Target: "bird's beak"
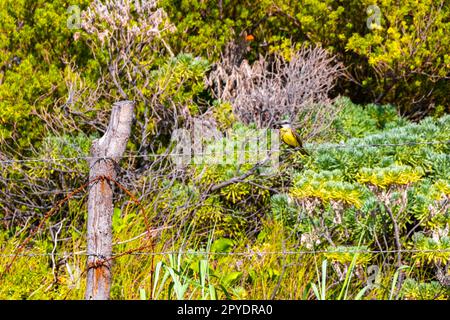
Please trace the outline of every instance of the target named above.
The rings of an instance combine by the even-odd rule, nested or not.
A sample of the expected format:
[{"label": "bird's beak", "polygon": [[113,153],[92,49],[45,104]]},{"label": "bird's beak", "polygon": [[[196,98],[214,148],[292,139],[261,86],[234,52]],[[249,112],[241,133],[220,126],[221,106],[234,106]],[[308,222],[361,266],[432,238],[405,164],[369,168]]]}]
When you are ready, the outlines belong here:
[{"label": "bird's beak", "polygon": [[279,122],[273,122],[271,125],[272,128],[279,129],[281,127],[281,123]]}]

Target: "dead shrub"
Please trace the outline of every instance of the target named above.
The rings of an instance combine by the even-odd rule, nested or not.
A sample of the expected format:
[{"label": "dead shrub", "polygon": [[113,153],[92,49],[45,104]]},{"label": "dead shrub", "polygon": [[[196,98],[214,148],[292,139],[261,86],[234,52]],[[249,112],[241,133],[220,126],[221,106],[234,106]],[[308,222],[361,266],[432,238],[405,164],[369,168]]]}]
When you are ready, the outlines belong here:
[{"label": "dead shrub", "polygon": [[207,78],[207,83],[214,93],[215,97],[222,101],[228,101],[232,104],[234,113],[240,121],[246,124],[254,123],[259,127],[270,127],[280,120],[287,118],[295,125],[305,129],[303,134],[306,139],[317,135],[333,121],[337,113],[337,107],[333,105],[329,95],[336,82],[337,78],[344,74],[343,65],[335,61],[335,57],[330,55],[325,49],[318,47],[304,46],[292,54],[289,60],[279,55],[261,57],[251,65],[245,60],[239,63],[232,56],[233,49],[228,49],[229,54],[224,55],[221,60]]}]

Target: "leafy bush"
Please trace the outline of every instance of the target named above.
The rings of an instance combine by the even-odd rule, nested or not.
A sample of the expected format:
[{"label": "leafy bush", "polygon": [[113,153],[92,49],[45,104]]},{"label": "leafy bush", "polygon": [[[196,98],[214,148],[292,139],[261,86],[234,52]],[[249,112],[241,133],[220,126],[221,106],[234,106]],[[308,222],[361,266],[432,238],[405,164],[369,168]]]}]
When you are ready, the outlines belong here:
[{"label": "leafy bush", "polygon": [[[403,106],[403,111],[426,113],[430,103],[443,104],[449,103],[444,92],[449,89],[447,79],[450,69],[450,41],[443,36],[450,31],[450,24],[448,20],[450,9],[447,2],[430,0],[418,2],[412,0],[399,3],[394,1],[386,0],[378,3],[382,15],[381,24],[370,32],[354,33],[348,40],[346,48],[367,59],[368,65],[373,71],[373,75],[368,75],[363,81],[363,86],[370,89],[376,95],[376,101],[390,101]],[[368,6],[371,1],[365,1]],[[429,95],[430,90],[434,93]]]},{"label": "leafy bush", "polygon": [[413,279],[406,279],[402,288],[402,294],[406,300],[448,300],[449,295],[448,290],[445,290],[438,282],[434,281],[427,283],[419,282]]},{"label": "leafy bush", "polygon": [[344,181],[341,172],[337,171],[322,171],[318,173],[308,170],[301,175],[294,178],[294,185],[290,191],[292,196],[299,199],[306,198],[317,198],[326,203],[331,200],[336,201],[341,201],[344,203],[361,207],[362,204],[361,199],[363,192],[356,186]]},{"label": "leafy bush", "polygon": [[[67,65],[75,62],[88,73],[96,74],[95,70],[97,65],[91,58],[87,46],[79,42],[74,41],[72,37],[73,31],[67,27],[67,21],[69,17],[67,10],[67,1],[62,0],[48,1],[34,1],[32,5],[26,0],[17,1],[5,0],[0,5],[0,71],[0,139],[3,151],[4,142],[10,144],[16,144],[17,148],[25,151],[30,144],[40,140],[44,130],[42,121],[37,117],[43,110],[51,114],[55,108],[55,102],[62,98],[67,92],[64,83],[64,70]],[[89,1],[83,0],[70,1],[74,5],[78,5],[82,8],[86,6]],[[92,62],[89,66],[88,61]]]},{"label": "leafy bush", "polygon": [[[167,16],[156,1],[71,1],[84,10],[83,30],[67,28],[67,1],[5,1],[0,2],[0,251],[9,257],[40,222],[44,223],[14,262],[11,272],[3,273],[11,259],[0,260],[0,298],[80,298],[84,289],[86,189],[74,195],[44,222],[42,216],[74,190],[87,182],[88,163],[73,158],[88,155],[92,139],[104,131],[112,101],[125,98],[136,100],[136,117],[126,160],[121,163],[120,188],[115,189],[113,222],[114,252],[112,298],[267,299],[361,298],[448,299],[448,280],[450,205],[450,115],[441,116],[448,103],[449,43],[449,5],[442,1],[377,1],[382,15],[379,25],[367,9],[374,1],[263,0],[258,2],[232,1],[161,1]],[[255,138],[256,127],[270,125],[266,111],[275,111],[277,120],[287,116],[300,125],[309,156],[282,146],[277,171],[270,166],[254,167],[259,160],[247,142]],[[191,129],[204,120],[219,136],[202,130],[206,156],[178,166],[175,158],[165,154],[171,151],[170,135],[175,128]],[[414,124],[399,115],[396,103],[402,112],[418,116],[435,108],[434,115]],[[343,78],[333,87],[340,68],[331,60],[332,55],[345,64],[353,79]],[[364,106],[356,105],[348,98],[329,99],[340,93],[350,95],[354,100],[376,102]],[[368,269],[380,266],[375,285],[369,285]],[[215,92],[206,87],[205,77],[215,78]],[[48,159],[11,162],[7,159],[28,157]],[[323,261],[320,285],[316,285],[319,262]],[[250,163],[242,163],[237,150],[241,150]],[[220,57],[230,64],[221,68]],[[152,228],[149,248],[147,228]],[[141,201],[137,206],[130,193]]]},{"label": "leafy bush", "polygon": [[450,168],[450,163],[447,155],[450,151],[450,147],[447,142],[450,137],[449,127],[450,123],[450,116],[445,116],[439,119],[427,118],[417,125],[413,123],[374,134],[358,139],[354,138],[346,140],[346,146],[342,147],[338,144],[323,143],[314,149],[315,155],[308,166],[320,170],[332,170],[339,169],[348,177],[353,177],[363,167],[386,167],[394,164],[421,167],[428,174],[438,177],[446,178],[448,170],[443,168]]},{"label": "leafy bush", "polygon": [[[312,45],[320,45],[338,56],[348,69],[356,83],[345,80],[340,82],[339,92],[349,96],[357,102],[393,103],[400,106],[401,111],[416,116],[425,114],[434,108],[439,109],[448,108],[448,76],[450,68],[449,41],[445,36],[449,31],[450,25],[448,19],[450,8],[445,1],[428,0],[419,2],[412,0],[401,2],[389,0],[377,1],[376,6],[372,0],[359,1],[305,0],[294,2],[283,0],[264,0],[257,3],[228,0],[224,1],[164,2],[167,12],[178,28],[173,40],[179,51],[187,47],[197,54],[207,55],[215,62],[229,41],[235,41],[238,47],[236,51],[237,61],[246,56],[253,60],[258,59],[259,53],[276,52],[286,57],[306,43]],[[251,35],[251,41],[247,40],[246,35]]]},{"label": "leafy bush", "polygon": [[334,103],[338,105],[338,109],[341,110],[333,125],[334,130],[336,130],[336,134],[327,136],[328,140],[333,140],[337,142],[344,141],[350,138],[361,138],[368,135],[378,133],[382,131],[392,129],[406,125],[407,121],[398,115],[394,105],[382,105],[370,104],[362,106],[355,104],[347,97],[338,97]]}]

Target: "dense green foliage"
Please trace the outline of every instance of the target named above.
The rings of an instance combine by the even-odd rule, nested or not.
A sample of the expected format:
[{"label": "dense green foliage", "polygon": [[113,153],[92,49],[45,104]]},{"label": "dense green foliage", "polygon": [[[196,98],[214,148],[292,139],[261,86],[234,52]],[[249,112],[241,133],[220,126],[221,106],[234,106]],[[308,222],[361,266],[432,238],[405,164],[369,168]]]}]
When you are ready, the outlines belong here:
[{"label": "dense green foliage", "polygon": [[64,84],[66,79],[66,69],[72,62],[81,67],[87,66],[86,72],[91,77],[90,81],[95,81],[97,65],[93,59],[88,66],[89,52],[85,43],[73,41],[73,31],[67,28],[67,21],[68,15],[66,11],[69,4],[79,5],[84,8],[90,1],[33,1],[32,6],[28,0],[12,1],[6,0],[0,4],[0,106],[0,140],[15,141],[21,149],[27,149],[28,145],[42,138],[42,134],[45,130],[38,116],[43,108],[48,113],[56,112],[58,106],[57,102],[67,94],[67,89]]},{"label": "dense green foliage", "polygon": [[[168,188],[155,208],[150,200],[148,209],[153,221],[158,221],[161,209],[172,223],[178,224],[188,216],[193,217],[182,228],[183,238],[176,240],[176,231],[169,229],[162,234],[155,250],[170,251],[181,246],[191,250],[225,253],[231,251],[249,253],[244,258],[222,255],[208,257],[197,254],[182,253],[155,258],[153,270],[151,261],[135,256],[123,257],[115,261],[113,298],[195,298],[269,298],[280,277],[284,279],[277,297],[296,299],[314,297],[310,284],[317,283],[314,265],[326,260],[334,264],[337,271],[326,270],[329,281],[338,281],[349,265],[354,263],[355,280],[342,286],[351,286],[351,299],[364,287],[374,265],[381,270],[373,287],[366,289],[363,298],[393,298],[392,286],[396,254],[378,254],[377,250],[396,250],[394,231],[389,211],[393,213],[403,248],[414,250],[402,254],[402,263],[409,267],[402,271],[406,280],[395,296],[408,299],[448,298],[449,292],[436,281],[433,269],[449,259],[449,241],[447,227],[450,221],[447,201],[450,195],[450,152],[448,144],[420,144],[412,146],[395,146],[375,147],[378,143],[398,144],[410,142],[443,141],[450,139],[450,117],[428,118],[417,124],[408,122],[392,113],[393,107],[369,105],[363,108],[343,98],[335,102],[343,106],[339,119],[329,130],[329,143],[306,145],[312,156],[292,159],[300,164],[294,169],[282,166],[293,163],[281,163],[281,176],[270,178],[262,172],[248,183],[244,182],[233,184],[208,197],[193,212],[182,206],[190,200],[198,201],[204,187],[227,180],[251,168],[231,162],[225,165],[214,165],[209,161],[193,167],[192,181],[172,183],[161,181]],[[85,261],[75,256],[67,259],[68,267],[61,267],[56,274],[58,282],[52,284],[51,272],[42,258],[36,259],[32,265],[25,267],[20,257],[14,266],[15,272],[6,278],[8,285],[2,287],[1,296],[15,298],[82,297],[83,283],[78,277]],[[115,208],[113,223],[116,242],[125,240],[141,233],[145,225],[139,212],[129,204],[124,211]],[[64,244],[65,251],[79,251],[83,246],[84,214],[78,214],[81,202],[73,201],[69,208],[72,219],[64,223],[73,240]],[[282,265],[296,261],[295,256],[279,257],[263,253],[282,250],[325,250],[325,254],[303,255],[300,263],[284,271]],[[53,250],[51,238],[35,238],[33,252],[48,253]],[[243,137],[254,129],[239,125],[234,125],[235,136]],[[117,253],[135,247],[131,242],[115,247]],[[83,149],[84,138],[71,139],[72,146]],[[328,291],[325,298],[342,298],[338,291]],[[49,292],[39,285],[44,273]],[[14,241],[8,240],[5,252],[14,246]],[[223,144],[220,140],[211,142],[209,148]],[[50,148],[56,143],[50,139],[44,144]],[[28,287],[22,287],[23,277],[27,278]],[[263,252],[259,259],[250,252]],[[180,288],[171,292],[169,283]],[[154,279],[143,276],[148,271]],[[280,193],[271,192],[275,187]]]},{"label": "dense green foliage", "polygon": [[[349,69],[353,77],[360,83],[356,86],[350,82],[342,82],[338,90],[359,101],[391,102],[402,107],[402,111],[426,113],[430,107],[441,113],[448,104],[450,57],[450,41],[445,35],[449,33],[448,17],[450,13],[448,3],[432,0],[399,2],[387,0],[379,2],[380,26],[369,29],[366,21],[377,23],[375,10],[366,12],[373,1],[299,1],[294,3],[281,0],[250,2],[226,1],[163,1],[162,3],[176,29],[168,38],[175,52],[189,52],[215,61],[228,42],[235,39],[245,47],[249,47],[248,57],[275,51],[289,53],[292,46],[298,46],[305,42],[316,43],[330,49]],[[96,52],[95,59],[83,40],[75,41],[74,34],[80,31],[67,29],[67,20],[73,12],[67,12],[68,5],[79,5],[83,10],[90,1],[34,1],[31,7],[27,1],[7,1],[2,2],[0,9],[1,46],[0,51],[0,125],[0,135],[2,139],[12,137],[25,148],[27,141],[36,141],[44,129],[37,117],[30,117],[31,114],[41,114],[41,108],[48,112],[58,112],[56,101],[66,100],[67,67],[76,65],[86,86],[94,85],[99,77],[98,70],[105,61],[102,53]],[[243,38],[250,33],[254,39],[248,42]],[[29,132],[25,137],[21,131]]]},{"label": "dense green foliage", "polygon": [[[0,262],[0,299],[82,299],[85,282],[86,188],[70,193],[86,183],[90,168],[85,160],[93,139],[103,135],[111,104],[126,97],[136,102],[132,133],[118,174],[121,187],[115,189],[113,224],[114,252],[121,255],[114,260],[112,298],[119,299],[450,299],[447,268],[450,260],[450,119],[449,110],[450,74],[450,5],[437,0],[377,1],[340,0],[182,1],[160,0],[160,6],[167,12],[156,19],[163,31],[139,30],[140,16],[134,10],[123,26],[100,15],[90,23],[97,29],[68,28],[68,5],[78,5],[82,11],[93,3],[87,0],[54,1],[3,0],[0,6],[0,251],[7,257]],[[231,42],[235,43],[232,61],[239,62],[277,53],[289,60],[294,50],[308,44],[326,47],[348,70],[350,77],[343,77],[334,89],[335,100],[312,108],[330,108],[336,116],[313,140],[303,142],[308,156],[282,145],[277,168],[240,162],[233,152],[239,147],[235,142],[255,138],[256,124],[240,124],[230,101],[215,100],[213,90],[204,79],[215,68]],[[170,137],[175,129],[192,129],[200,121],[210,127],[202,128],[206,157],[194,158],[180,167],[168,154],[174,146]],[[145,249],[162,254],[120,254],[147,244],[145,234],[149,222],[155,230],[152,246]],[[311,118],[301,133],[306,137],[319,119]],[[229,154],[223,163],[214,152],[224,147]],[[5,272],[12,254],[20,248],[23,252]],[[44,161],[7,161],[27,158],[48,159]],[[34,235],[23,249],[20,245],[30,234]],[[154,31],[145,46],[139,42]],[[205,134],[211,126],[219,136]],[[45,215],[58,204],[51,218]],[[112,36],[104,37],[115,26]]]},{"label": "dense green foliage", "polygon": [[[241,46],[249,49],[248,57],[254,58],[267,52],[280,52],[289,56],[293,47],[298,46],[305,42],[321,45],[329,49],[348,67],[351,74],[358,84],[342,82],[339,90],[357,100],[363,102],[390,102],[401,106],[402,110],[410,114],[417,111],[426,112],[432,102],[438,110],[447,108],[448,102],[450,59],[450,41],[445,35],[450,33],[450,7],[447,1],[430,0],[417,2],[413,0],[400,2],[391,0],[386,0],[375,2],[371,0],[359,1],[346,0],[336,1],[301,0],[296,2],[281,0],[243,1],[223,0],[225,1],[164,1],[164,6],[172,19],[179,28],[173,40],[175,46],[179,51],[189,47],[190,52],[216,58],[229,40],[238,39]],[[250,41],[244,41],[249,33],[255,38]]]}]

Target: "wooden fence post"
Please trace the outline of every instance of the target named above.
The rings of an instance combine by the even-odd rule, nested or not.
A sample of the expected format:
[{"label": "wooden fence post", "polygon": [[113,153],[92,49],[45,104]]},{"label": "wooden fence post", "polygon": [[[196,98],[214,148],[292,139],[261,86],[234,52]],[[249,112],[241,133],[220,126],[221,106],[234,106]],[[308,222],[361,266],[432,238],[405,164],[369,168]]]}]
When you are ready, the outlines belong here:
[{"label": "wooden fence post", "polygon": [[109,299],[111,282],[112,232],[113,198],[113,184],[111,180],[116,178],[116,166],[124,152],[130,135],[133,116],[134,102],[130,101],[123,101],[114,103],[109,124],[106,133],[99,139],[94,140],[91,149],[90,169],[89,178],[93,182],[90,188],[88,202],[87,243],[87,283],[85,295],[86,300],[104,300]]}]

